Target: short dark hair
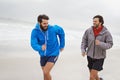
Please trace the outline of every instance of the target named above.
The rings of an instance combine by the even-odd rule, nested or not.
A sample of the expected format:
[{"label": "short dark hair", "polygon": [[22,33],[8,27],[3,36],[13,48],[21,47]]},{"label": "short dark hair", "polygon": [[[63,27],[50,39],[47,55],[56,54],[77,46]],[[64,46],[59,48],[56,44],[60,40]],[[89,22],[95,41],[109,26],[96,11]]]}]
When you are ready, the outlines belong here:
[{"label": "short dark hair", "polygon": [[103,26],[104,22],[104,20],[102,16],[101,15],[97,15],[92,18],[94,19],[95,18],[99,18],[99,22],[101,22]]},{"label": "short dark hair", "polygon": [[43,19],[49,20],[49,17],[47,15],[43,14],[41,15],[39,15],[37,19],[37,21],[41,23],[42,22],[42,18]]}]

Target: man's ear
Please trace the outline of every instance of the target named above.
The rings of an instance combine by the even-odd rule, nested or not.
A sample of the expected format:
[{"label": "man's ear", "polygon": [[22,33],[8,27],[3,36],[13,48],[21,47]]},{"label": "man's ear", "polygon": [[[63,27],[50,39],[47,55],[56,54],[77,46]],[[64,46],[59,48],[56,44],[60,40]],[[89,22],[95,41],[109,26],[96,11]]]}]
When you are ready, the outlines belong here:
[{"label": "man's ear", "polygon": [[100,21],[99,26],[103,24],[101,23]]}]

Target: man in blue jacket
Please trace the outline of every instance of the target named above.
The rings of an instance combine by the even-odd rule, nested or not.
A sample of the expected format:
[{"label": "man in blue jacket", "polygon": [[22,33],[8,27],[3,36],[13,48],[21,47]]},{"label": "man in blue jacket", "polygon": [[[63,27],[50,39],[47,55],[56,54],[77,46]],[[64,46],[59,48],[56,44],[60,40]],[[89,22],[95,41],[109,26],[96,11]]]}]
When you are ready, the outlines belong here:
[{"label": "man in blue jacket", "polygon": [[38,19],[38,22],[35,27],[32,31],[31,36],[31,45],[34,50],[39,52],[40,58],[40,63],[43,71],[44,79],[45,80],[52,80],[50,74],[50,72],[58,58],[60,52],[63,51],[65,44],[65,35],[64,31],[60,26],[56,25],[52,26],[48,24],[49,17],[48,16],[43,14],[44,15],[39,15],[37,21]]}]

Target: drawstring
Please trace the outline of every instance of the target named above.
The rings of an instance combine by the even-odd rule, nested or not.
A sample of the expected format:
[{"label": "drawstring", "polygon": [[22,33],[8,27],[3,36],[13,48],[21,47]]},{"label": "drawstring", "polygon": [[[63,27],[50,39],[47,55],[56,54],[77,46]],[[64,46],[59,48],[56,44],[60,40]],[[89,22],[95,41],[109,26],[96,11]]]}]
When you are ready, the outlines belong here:
[{"label": "drawstring", "polygon": [[44,56],[46,56],[47,45],[48,35],[48,30],[44,32],[41,30],[41,27],[40,30],[44,36],[45,40],[46,49],[44,53]]}]

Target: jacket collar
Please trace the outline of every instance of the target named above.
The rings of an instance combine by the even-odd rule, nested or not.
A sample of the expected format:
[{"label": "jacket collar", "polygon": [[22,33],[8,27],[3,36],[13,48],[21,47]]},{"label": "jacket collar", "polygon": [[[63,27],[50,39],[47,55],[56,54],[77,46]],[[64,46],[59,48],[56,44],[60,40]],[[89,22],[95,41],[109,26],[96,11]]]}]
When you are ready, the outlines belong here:
[{"label": "jacket collar", "polygon": [[[100,33],[100,34],[104,34],[107,30],[108,31],[106,27],[104,25],[103,28],[101,32]],[[93,25],[90,30],[90,33],[94,35],[93,29]]]},{"label": "jacket collar", "polygon": [[[35,29],[42,31],[38,22],[35,27]],[[48,30],[50,26],[51,25],[48,25]]]}]

